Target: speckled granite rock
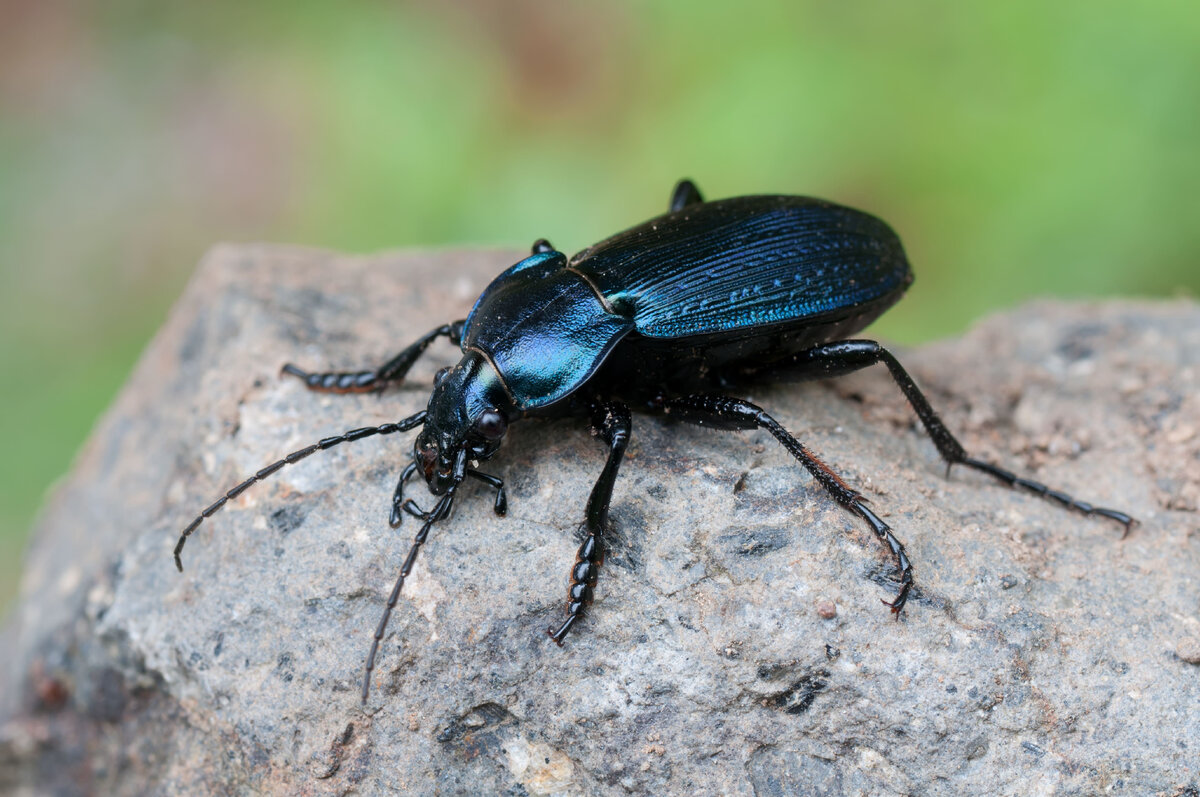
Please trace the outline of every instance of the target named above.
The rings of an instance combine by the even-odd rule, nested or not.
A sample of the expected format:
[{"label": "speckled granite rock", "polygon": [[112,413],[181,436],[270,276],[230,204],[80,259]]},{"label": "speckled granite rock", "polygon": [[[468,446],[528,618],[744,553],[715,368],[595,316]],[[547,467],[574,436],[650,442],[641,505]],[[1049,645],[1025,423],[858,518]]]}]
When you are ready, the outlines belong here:
[{"label": "speckled granite rock", "polygon": [[406,386],[379,396],[321,396],[277,375],[282,362],[350,369],[378,362],[433,325],[462,315],[488,278],[513,259],[497,253],[414,253],[355,259],[293,248],[220,247],[210,257],[43,514],[28,560],[20,604],[4,634],[0,791],[83,793],[730,794],[1197,793],[1200,773],[1200,310],[1195,303],[1036,304],[985,321],[964,337],[904,353],[902,358],[971,451],[1142,519],[1126,541],[1114,523],[1079,516],[962,471],[945,480],[940,461],[882,368],[832,382],[757,390],[752,394],[864,492],[909,548],[920,590],[899,624],[879,602],[893,594],[891,562],[860,521],[836,507],[766,434],[719,434],[639,416],[612,506],[618,541],[603,570],[595,612],[560,651],[542,632],[559,617],[582,509],[604,453],[577,422],[519,423],[491,467],[510,487],[510,516],[496,519],[482,484],[467,489],[453,519],[435,528],[393,617],[367,710],[360,708],[357,686],[371,634],[414,528],[388,529],[389,494],[408,454],[408,437],[366,440],[315,456],[247,492],[196,533],[176,574],[170,555],[179,528],[223,490],[278,455],[347,428],[396,420],[424,407],[433,371],[453,356],[449,345],[433,349]]}]

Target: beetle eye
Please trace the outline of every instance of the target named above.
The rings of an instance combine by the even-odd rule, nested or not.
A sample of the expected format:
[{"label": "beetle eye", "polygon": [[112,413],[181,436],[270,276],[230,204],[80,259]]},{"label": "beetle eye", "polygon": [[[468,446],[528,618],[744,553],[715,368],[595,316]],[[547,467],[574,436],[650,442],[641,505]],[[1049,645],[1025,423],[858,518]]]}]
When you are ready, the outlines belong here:
[{"label": "beetle eye", "polygon": [[491,440],[496,440],[504,436],[508,423],[502,413],[492,407],[484,411],[475,423],[475,430],[485,438]]},{"label": "beetle eye", "polygon": [[437,371],[434,377],[434,384],[436,385],[441,383],[447,375],[451,369],[448,365],[447,367],[443,367]]}]

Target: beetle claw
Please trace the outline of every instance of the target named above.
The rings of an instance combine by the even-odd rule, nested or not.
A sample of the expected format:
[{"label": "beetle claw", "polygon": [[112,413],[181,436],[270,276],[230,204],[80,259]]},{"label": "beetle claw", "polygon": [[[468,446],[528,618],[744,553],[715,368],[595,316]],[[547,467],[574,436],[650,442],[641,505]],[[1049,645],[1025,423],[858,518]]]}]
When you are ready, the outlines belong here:
[{"label": "beetle claw", "polygon": [[905,607],[911,587],[911,582],[904,584],[895,599],[890,602],[881,598],[881,601],[884,605],[889,607],[896,620],[899,621],[901,615]]}]

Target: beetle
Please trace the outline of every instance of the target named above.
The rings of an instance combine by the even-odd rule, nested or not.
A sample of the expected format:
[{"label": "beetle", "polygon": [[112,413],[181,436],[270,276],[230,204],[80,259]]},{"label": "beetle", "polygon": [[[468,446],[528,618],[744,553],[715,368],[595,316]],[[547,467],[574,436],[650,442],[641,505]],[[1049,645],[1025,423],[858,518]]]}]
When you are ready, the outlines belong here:
[{"label": "beetle", "polygon": [[[173,553],[178,570],[186,541],[205,519],[257,482],[315,453],[352,440],[421,429],[393,493],[389,523],[396,528],[407,513],[421,522],[388,599],[367,655],[361,695],[365,704],[379,646],[400,593],[432,526],[450,514],[458,487],[470,477],[495,489],[494,513],[504,516],[508,504],[502,479],[477,469],[499,449],[509,424],[528,417],[588,416],[592,432],[608,448],[607,459],[585,506],[584,538],[569,573],[565,618],[546,632],[559,646],[592,603],[605,548],[612,491],[631,433],[631,408],[722,430],[766,429],[841,506],[861,518],[894,557],[899,587],[894,599],[882,601],[899,618],[914,586],[913,569],[902,543],[857,492],[765,410],[728,392],[750,384],[833,377],[882,363],[912,407],[948,468],[965,465],[1014,488],[1026,489],[1076,511],[1115,520],[1128,532],[1136,521],[1126,513],[1090,504],[967,454],[898,360],[876,341],[850,338],[900,299],[914,278],[897,234],[883,221],[867,213],[815,198],[777,195],[747,196],[705,202],[692,181],[682,179],[673,191],[668,212],[568,257],[540,238],[528,256],[497,276],[478,298],[468,316],[430,331],[379,367],[357,372],[309,372],[289,363],[282,369],[316,392],[367,393],[400,381],[435,339],[446,338],[463,352],[458,364],[439,370],[426,409],[398,422],[356,429],[308,445],[259,470],[202,511],[181,533]],[[436,502],[426,511],[404,495],[406,483],[419,472]]]}]

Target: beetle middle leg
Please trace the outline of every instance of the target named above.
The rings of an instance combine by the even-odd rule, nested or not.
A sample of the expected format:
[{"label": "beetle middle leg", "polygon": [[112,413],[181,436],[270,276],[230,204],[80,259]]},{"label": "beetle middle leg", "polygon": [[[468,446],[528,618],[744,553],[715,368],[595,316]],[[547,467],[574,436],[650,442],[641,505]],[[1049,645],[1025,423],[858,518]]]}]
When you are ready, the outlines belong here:
[{"label": "beetle middle leg", "polygon": [[310,390],[335,393],[364,393],[382,389],[387,383],[402,380],[416,361],[437,338],[446,337],[455,345],[461,341],[465,320],[459,320],[436,328],[427,333],[378,368],[356,372],[307,372],[290,363],[283,366],[283,372],[300,378]]},{"label": "beetle middle leg", "polygon": [[733,397],[721,396],[693,395],[681,398],[663,399],[660,405],[662,411],[670,417],[698,425],[727,430],[748,430],[758,428],[767,430],[789,451],[832,496],[842,506],[865,520],[879,539],[886,544],[896,560],[901,588],[892,602],[884,601],[897,616],[902,611],[913,585],[912,567],[903,545],[892,533],[891,528],[868,508],[863,497],[846,483],[827,465],[815,456],[768,413],[751,402]]},{"label": "beetle middle leg", "polygon": [[559,645],[593,600],[599,570],[604,558],[604,537],[608,524],[608,513],[614,485],[631,432],[631,418],[629,408],[620,402],[593,405],[592,431],[610,447],[605,466],[592,491],[587,504],[585,525],[588,535],[578,550],[576,562],[571,568],[566,609],[567,618],[556,630],[553,626],[547,629],[547,634]]},{"label": "beetle middle leg", "polygon": [[746,375],[769,375],[773,378],[824,378],[842,375],[879,363],[886,365],[892,377],[910,403],[947,465],[947,476],[952,465],[962,465],[984,473],[1012,488],[1022,488],[1083,514],[1106,517],[1122,524],[1126,536],[1136,521],[1126,513],[1093,505],[1039,482],[1018,476],[993,464],[968,456],[964,448],[943,423],[915,382],[895,357],[877,342],[866,340],[849,340],[820,345],[792,355],[778,363],[745,371]]},{"label": "beetle middle leg", "polygon": [[680,180],[673,190],[671,199],[669,205],[669,211],[675,212],[683,209],[691,205],[700,204],[704,201],[699,191],[695,185],[691,180],[685,178]]}]

